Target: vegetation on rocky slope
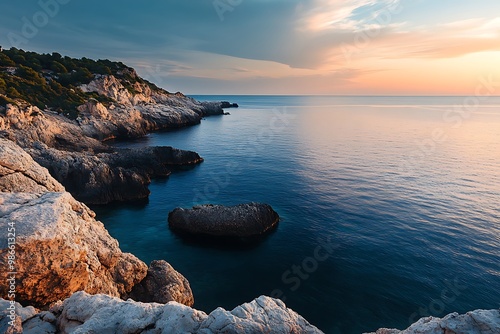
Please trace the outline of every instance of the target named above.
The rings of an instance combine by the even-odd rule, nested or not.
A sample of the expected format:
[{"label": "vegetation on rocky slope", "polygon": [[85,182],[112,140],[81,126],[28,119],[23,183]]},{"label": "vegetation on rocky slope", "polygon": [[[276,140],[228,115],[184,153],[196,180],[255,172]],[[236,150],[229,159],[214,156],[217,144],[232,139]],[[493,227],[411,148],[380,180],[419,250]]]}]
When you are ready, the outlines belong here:
[{"label": "vegetation on rocky slope", "polygon": [[90,98],[94,98],[105,104],[113,102],[110,98],[94,93],[85,93],[77,86],[89,83],[97,75],[114,75],[131,93],[135,93],[133,85],[137,82],[149,85],[153,91],[164,91],[153,84],[139,77],[133,68],[127,66],[121,62],[115,62],[108,60],[94,60],[86,58],[76,59],[56,53],[48,54],[41,54],[34,52],[29,52],[14,48],[3,50],[0,46],[0,108],[8,103],[14,103],[17,99],[21,99],[43,110],[48,108],[64,114],[74,119],[78,114],[76,107],[84,103]]}]

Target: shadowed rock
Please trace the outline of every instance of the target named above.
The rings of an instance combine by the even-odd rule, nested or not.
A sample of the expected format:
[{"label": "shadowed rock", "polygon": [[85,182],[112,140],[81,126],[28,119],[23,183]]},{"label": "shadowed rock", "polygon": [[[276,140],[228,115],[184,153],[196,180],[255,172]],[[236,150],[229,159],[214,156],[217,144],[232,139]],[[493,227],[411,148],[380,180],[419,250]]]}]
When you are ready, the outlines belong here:
[{"label": "shadowed rock", "polygon": [[170,228],[177,232],[199,235],[205,235],[221,237],[252,237],[264,234],[274,228],[279,221],[279,215],[274,211],[270,205],[258,203],[250,203],[233,206],[209,205],[196,206],[190,209],[177,208],[169,213],[168,219]]},{"label": "shadowed rock", "polygon": [[231,103],[227,101],[222,101],[221,103],[221,107],[225,109],[228,108],[237,108],[240,106],[236,103]]},{"label": "shadowed rock", "polygon": [[194,297],[188,281],[185,277],[178,272],[168,263],[165,261],[161,260],[159,261],[154,261],[150,264],[146,278],[140,283],[136,284],[128,297],[141,302],[155,302],[164,304],[173,301],[189,306],[194,306]]},{"label": "shadowed rock", "polygon": [[150,147],[142,149],[120,149],[113,153],[69,152],[57,150],[37,142],[33,147],[27,150],[37,162],[46,167],[55,178],[65,186],[66,190],[72,194],[75,198],[88,204],[104,204],[115,201],[125,201],[144,198],[148,197],[150,192],[148,188],[151,178],[168,176],[174,167],[197,164],[204,161],[197,153],[175,149],[171,147]]}]

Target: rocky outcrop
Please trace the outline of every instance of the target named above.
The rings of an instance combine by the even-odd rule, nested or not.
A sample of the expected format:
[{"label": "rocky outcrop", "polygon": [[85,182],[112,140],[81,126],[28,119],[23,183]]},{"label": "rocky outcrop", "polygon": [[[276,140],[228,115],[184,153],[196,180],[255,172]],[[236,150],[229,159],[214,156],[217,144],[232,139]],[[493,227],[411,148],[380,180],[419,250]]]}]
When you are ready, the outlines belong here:
[{"label": "rocky outcrop", "polygon": [[[39,164],[43,166],[78,199],[89,204],[103,204],[114,201],[125,201],[149,197],[148,187],[151,178],[168,176],[175,166],[196,164],[202,161],[201,157],[194,152],[178,150],[168,147],[155,147],[139,150],[116,150],[95,139],[103,139],[109,137],[115,137],[118,132],[130,137],[145,135],[148,128],[139,121],[124,116],[122,130],[114,127],[111,133],[104,131],[90,130],[62,116],[48,112],[44,113],[35,107],[27,106],[16,106],[9,103],[4,121],[4,136],[22,146]],[[100,109],[97,103],[96,110],[92,111],[93,115],[105,118],[109,116],[104,109]],[[97,127],[106,127],[106,121],[94,120]],[[12,175],[9,179],[13,182],[19,175]],[[92,99],[86,106],[96,104]],[[2,173],[11,173],[6,170]],[[126,111],[123,115],[129,115]]]},{"label": "rocky outcrop", "polygon": [[66,117],[50,111],[43,111],[22,101],[18,101],[18,104],[7,104],[5,114],[0,113],[0,134],[4,137],[13,141],[23,147],[30,147],[34,143],[39,142],[43,143],[49,147],[65,151],[73,151],[77,152],[84,151],[102,152],[111,150],[99,141],[85,134],[75,121],[70,120]]},{"label": "rocky outcrop", "polygon": [[0,192],[21,192],[38,193],[50,191],[53,192],[59,192],[64,191],[64,187],[55,180],[53,178],[45,168],[34,162],[30,155],[25,152],[17,145],[11,141],[0,138]]},{"label": "rocky outcrop", "polygon": [[[148,291],[153,288],[158,289],[156,293],[143,296],[137,293],[134,297],[141,302],[145,299],[156,301],[171,300],[192,305],[193,299],[188,282],[167,263],[163,261],[158,264],[154,262],[147,278],[148,268],[144,263],[131,254],[123,253],[120,249],[117,241],[110,236],[101,222],[95,220],[95,214],[85,205],[77,201],[43,168],[36,163],[30,156],[14,143],[0,138],[0,229],[12,232],[13,243],[7,238],[0,238],[0,267],[6,269],[0,272],[0,279],[5,282],[12,277],[9,272],[15,272],[16,288],[16,300],[40,307],[68,297],[74,292],[83,290],[93,294],[104,293],[112,296],[126,297],[139,282]],[[164,155],[174,162],[184,161],[184,154],[171,149],[166,152],[161,151],[154,153],[160,156]],[[15,264],[9,265],[10,245],[15,245]],[[8,296],[9,284],[1,284],[0,289],[0,296]]]},{"label": "rocky outcrop", "polygon": [[[90,101],[79,108],[80,114],[79,123],[84,129],[86,134],[93,137],[97,136],[107,138],[113,137],[118,138],[127,138],[144,135],[148,131],[180,127],[189,125],[198,124],[203,116],[218,115],[223,114],[223,106],[228,104],[221,102],[199,102],[180,93],[172,94],[157,88],[153,89],[146,83],[135,82],[133,86],[126,88],[119,79],[111,75],[96,75],[95,79],[88,84],[80,86],[83,92],[96,93],[115,101],[108,108],[96,101]],[[128,75],[137,79],[137,74],[133,72]]]},{"label": "rocky outcrop", "polygon": [[175,149],[171,147],[152,147],[141,149],[121,149],[111,153],[69,152],[57,150],[40,143],[35,143],[32,148],[26,149],[36,161],[47,168],[52,175],[65,186],[67,191],[73,194],[75,198],[88,204],[103,204],[114,201],[125,201],[149,197],[149,186],[151,178],[164,177],[170,175],[172,169],[181,166],[198,164],[204,160],[197,153]]},{"label": "rocky outcrop", "polygon": [[150,264],[146,278],[139,284],[135,286],[129,295],[130,298],[144,302],[155,302],[164,304],[172,301],[176,301],[185,305],[190,306],[194,306],[194,299],[193,294],[187,279],[179,273],[169,264],[165,261],[161,260],[162,261],[154,261]]},{"label": "rocky outcrop", "polygon": [[171,229],[181,233],[228,237],[251,237],[261,235],[274,228],[279,221],[279,216],[268,204],[252,203],[233,206],[211,205],[206,205],[196,206],[190,209],[177,208],[169,213],[168,220]]},{"label": "rocky outcrop", "polygon": [[476,310],[462,315],[455,313],[450,314],[442,318],[428,317],[422,318],[405,330],[387,329],[380,329],[375,332],[370,334],[452,334],[496,334],[500,333],[500,310]]},{"label": "rocky outcrop", "polygon": [[228,108],[237,108],[240,106],[236,103],[231,103],[227,101],[222,101],[221,103],[221,107],[225,109]]},{"label": "rocky outcrop", "polygon": [[41,311],[31,306],[25,307],[16,302],[12,303],[11,302],[0,298],[0,333],[13,334],[23,333],[26,334],[53,334],[57,333],[56,322],[56,318],[53,313],[46,311]]},{"label": "rocky outcrop", "polygon": [[[53,333],[54,328],[60,334],[109,333],[135,334],[142,333],[190,333],[197,334],[234,333],[307,334],[318,334],[323,333],[292,310],[288,309],[282,301],[262,296],[249,303],[237,307],[230,312],[220,308],[208,314],[175,302],[171,302],[166,305],[154,303],[148,304],[136,302],[131,300],[125,301],[105,295],[89,295],[84,292],[78,292],[67,299],[54,305],[49,312],[39,312],[34,309],[26,310],[22,308],[16,310],[25,314],[21,322],[26,334],[26,327],[36,325],[43,326],[53,332],[40,330],[32,333]],[[0,315],[0,326],[5,322],[5,313]]]},{"label": "rocky outcrop", "polygon": [[[92,293],[104,293],[114,296],[121,296],[127,293],[146,276],[147,266],[133,255],[121,252],[117,241],[110,236],[102,224],[94,219],[94,213],[84,205],[74,200],[69,193],[49,193],[40,194],[26,193],[0,193],[0,228],[6,230],[13,224],[16,230],[16,296],[16,300],[36,306],[43,306],[67,297],[74,292],[82,290]],[[0,239],[0,267],[7,268],[8,250],[7,239]],[[8,287],[1,284],[0,292],[2,296],[6,296]],[[1,274],[2,282],[7,280],[7,271]]]},{"label": "rocky outcrop", "polygon": [[[186,152],[169,148],[153,148],[140,151],[116,150],[102,142],[111,139],[131,139],[145,136],[148,132],[197,124],[204,116],[224,114],[222,106],[227,102],[199,102],[180,93],[169,93],[139,78],[133,69],[126,69],[127,73],[119,74],[134,79],[130,81],[110,75],[95,75],[95,79],[88,84],[79,87],[83,92],[101,95],[106,102],[102,103],[91,97],[86,102],[78,107],[78,117],[73,120],[50,110],[41,110],[21,100],[6,105],[0,112],[0,137],[12,140],[25,149],[78,199],[90,204],[103,204],[114,201],[126,201],[148,197],[149,193],[148,187],[151,178],[168,176],[172,166],[200,163],[202,159],[194,152]],[[9,182],[14,182],[17,175],[12,175]]]}]

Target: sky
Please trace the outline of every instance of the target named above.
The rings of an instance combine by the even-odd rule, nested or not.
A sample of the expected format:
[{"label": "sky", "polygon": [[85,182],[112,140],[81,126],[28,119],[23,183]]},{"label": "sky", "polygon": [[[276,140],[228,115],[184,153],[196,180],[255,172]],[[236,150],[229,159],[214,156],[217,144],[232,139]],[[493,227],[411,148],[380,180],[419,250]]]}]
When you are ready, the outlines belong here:
[{"label": "sky", "polygon": [[213,0],[149,0],[143,1],[119,0],[1,0],[0,5],[0,45],[5,48],[16,47],[25,50],[47,53],[56,52],[78,58],[109,59],[123,62],[135,68],[141,76],[168,90],[194,94],[405,95],[472,95],[484,80],[500,82],[500,0]]}]

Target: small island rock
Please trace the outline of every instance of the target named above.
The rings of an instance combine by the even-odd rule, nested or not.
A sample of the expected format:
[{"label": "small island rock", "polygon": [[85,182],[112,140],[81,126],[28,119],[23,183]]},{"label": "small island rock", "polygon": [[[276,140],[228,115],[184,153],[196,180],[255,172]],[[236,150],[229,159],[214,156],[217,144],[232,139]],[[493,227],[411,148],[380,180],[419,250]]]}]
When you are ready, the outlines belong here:
[{"label": "small island rock", "polygon": [[182,233],[214,236],[227,237],[251,237],[261,235],[273,229],[279,221],[279,215],[274,211],[270,205],[259,203],[250,203],[233,206],[211,205],[206,205],[196,206],[190,209],[177,208],[169,213],[168,219],[170,228],[175,231]]}]

